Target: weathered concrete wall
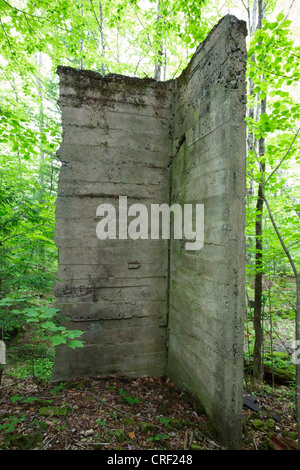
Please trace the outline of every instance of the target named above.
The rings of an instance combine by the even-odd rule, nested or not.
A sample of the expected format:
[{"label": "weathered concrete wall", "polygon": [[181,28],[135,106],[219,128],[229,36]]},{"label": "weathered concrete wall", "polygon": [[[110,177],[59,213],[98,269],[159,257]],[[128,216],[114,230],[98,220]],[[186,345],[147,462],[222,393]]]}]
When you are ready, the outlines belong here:
[{"label": "weathered concrete wall", "polygon": [[[187,389],[200,399],[227,444],[236,444],[241,434],[242,386],[244,269],[245,248],[244,231],[245,177],[245,85],[244,81],[246,52],[244,42],[245,26],[228,16],[212,32],[204,44],[200,45],[190,65],[176,83],[173,151],[175,155],[172,167],[171,190],[171,203],[204,203],[204,247],[198,251],[185,251],[181,240],[171,240],[170,277],[168,374],[179,386]],[[183,144],[178,148],[178,141]]]},{"label": "weathered concrete wall", "polygon": [[[158,375],[167,373],[178,386],[188,390],[201,401],[224,442],[230,447],[238,447],[241,434],[245,240],[244,235],[245,157],[245,24],[228,15],[214,29],[198,49],[189,66],[177,80],[160,82],[110,75],[104,78],[95,73],[60,67],[60,101],[64,134],[59,154],[63,164],[60,175],[56,214],[56,242],[59,252],[59,267],[56,291],[58,305],[67,319],[67,326],[85,331],[86,348],[73,351],[65,347],[58,348],[53,379],[60,380],[82,375],[102,375],[124,373],[131,375]],[[138,201],[150,208],[151,203],[204,203],[205,217],[205,232],[204,247],[198,251],[185,251],[184,240],[99,240],[96,236],[96,209],[99,204],[108,202],[118,206],[118,196],[128,196],[128,205]]]},{"label": "weathered concrete wall", "polygon": [[155,202],[168,201],[169,195],[168,169],[170,150],[169,136],[171,121],[171,86],[167,83],[157,83],[153,80],[142,80],[114,75],[103,78],[99,74],[62,67],[58,69],[60,78],[60,95],[59,104],[62,112],[63,138],[59,153],[62,164],[56,208],[56,243],[59,253],[59,268],[57,276],[60,280],[55,289],[58,305],[68,320],[68,327],[84,330],[85,349],[71,350],[65,346],[58,350],[53,378],[70,378],[75,375],[127,373],[133,375],[160,375],[166,372],[166,350],[167,286],[168,260],[167,240],[99,240],[96,236],[96,226],[100,219],[95,215],[98,204],[111,203],[117,208],[119,196],[128,196],[128,205],[141,201],[147,206]]}]

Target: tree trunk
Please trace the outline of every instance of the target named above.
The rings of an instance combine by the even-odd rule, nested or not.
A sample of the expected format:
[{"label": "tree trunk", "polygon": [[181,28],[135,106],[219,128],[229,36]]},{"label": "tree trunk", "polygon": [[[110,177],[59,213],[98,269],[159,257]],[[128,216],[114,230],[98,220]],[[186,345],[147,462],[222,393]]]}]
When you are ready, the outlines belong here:
[{"label": "tree trunk", "polygon": [[160,22],[163,21],[163,15],[161,14],[160,1],[158,1],[158,9],[157,20],[158,30],[160,34],[159,48],[155,65],[154,74],[154,79],[160,81],[161,79],[162,66],[163,50],[163,40],[162,35],[160,31]]},{"label": "tree trunk", "polygon": [[[36,61],[38,68],[39,75],[36,78],[37,91],[39,98],[39,128],[40,135],[41,137],[45,130],[44,116],[43,91],[42,83],[39,77],[42,72],[43,61],[42,60],[42,54],[38,53],[36,56]],[[41,144],[39,149],[40,153],[39,157],[40,161],[39,168],[39,186],[38,201],[40,205],[44,205],[45,189],[45,157],[43,149]],[[41,271],[45,272],[45,244],[41,239],[38,244],[37,250],[39,258],[38,261],[38,266]]]},{"label": "tree trunk", "polygon": [[104,61],[105,53],[105,44],[104,37],[103,18],[103,10],[101,0],[99,3],[100,21],[100,27],[101,41],[102,55],[101,53],[102,59],[101,67],[102,71],[102,75],[105,76],[106,72]]},{"label": "tree trunk", "polygon": [[[80,69],[83,70],[84,68],[83,58],[81,56],[80,61]],[[80,50],[82,53],[84,45],[83,43],[83,39],[81,39],[80,42]],[[81,5],[81,15],[84,16],[83,6],[83,2]]]},{"label": "tree trunk", "polygon": [[263,335],[261,320],[262,296],[263,285],[262,287],[263,275],[262,271],[263,263],[263,247],[262,238],[263,228],[262,224],[263,220],[263,200],[262,196],[263,188],[262,183],[259,184],[256,208],[256,213],[255,236],[256,244],[255,267],[255,285],[254,308],[254,316],[253,320],[255,333],[255,340],[253,356],[253,371],[254,385],[259,388],[262,384],[263,374],[262,357]]},{"label": "tree trunk", "polygon": [[[254,320],[255,340],[253,358],[253,370],[254,386],[258,388],[262,387],[263,375],[262,353],[263,341],[263,330],[261,322],[262,306],[263,278],[263,243],[262,239],[263,235],[263,209],[264,201],[263,197],[265,164],[260,162],[261,178],[258,189],[256,208],[255,238],[256,242],[255,269],[255,284],[254,307]],[[257,29],[262,28],[263,10],[263,0],[258,0],[258,14]],[[265,153],[265,139],[261,137],[258,143],[259,148],[258,150],[259,158],[263,157]],[[260,114],[266,113],[266,98],[261,101]],[[253,16],[253,24],[255,24],[255,19]]]}]

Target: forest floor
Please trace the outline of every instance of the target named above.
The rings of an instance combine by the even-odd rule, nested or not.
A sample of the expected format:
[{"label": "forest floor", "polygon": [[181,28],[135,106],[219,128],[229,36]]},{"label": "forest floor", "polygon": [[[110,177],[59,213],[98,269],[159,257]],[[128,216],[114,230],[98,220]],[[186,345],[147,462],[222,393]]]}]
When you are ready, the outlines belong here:
[{"label": "forest floor", "polygon": [[[48,382],[37,383],[29,378],[20,380],[4,374],[0,391],[0,449],[17,450],[24,449],[47,450],[145,450],[152,449],[163,450],[219,450],[223,448],[204,412],[186,393],[180,391],[165,377],[155,378],[145,377],[133,379],[126,376],[88,379],[54,385]],[[253,400],[254,406],[260,409],[255,411],[243,406],[243,450],[290,449],[296,448],[296,426],[294,406],[291,400],[292,392],[290,388],[281,386],[274,389],[268,388]],[[249,388],[245,393],[253,397]]]}]

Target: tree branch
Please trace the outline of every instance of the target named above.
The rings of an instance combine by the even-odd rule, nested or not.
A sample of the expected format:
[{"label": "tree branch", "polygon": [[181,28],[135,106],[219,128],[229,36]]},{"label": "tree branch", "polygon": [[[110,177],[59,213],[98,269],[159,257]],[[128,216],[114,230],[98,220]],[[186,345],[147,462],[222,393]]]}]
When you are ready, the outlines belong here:
[{"label": "tree branch", "polygon": [[295,276],[296,279],[298,275],[298,274],[296,266],[285,243],[280,233],[272,213],[267,199],[266,198],[264,191],[264,186],[262,189],[262,196],[267,208],[271,221],[278,238],[283,249],[289,261]]},{"label": "tree branch", "polygon": [[50,19],[43,16],[40,16],[29,13],[24,11],[24,10],[17,8],[13,6],[5,0],[2,0],[3,4],[4,3],[11,8],[11,9],[21,13],[26,17],[26,15],[37,20],[43,20],[48,22],[54,25],[59,29],[63,30],[64,31],[68,31],[68,28],[64,28],[60,26],[55,22],[50,20]]},{"label": "tree branch", "polygon": [[12,52],[12,48],[7,32],[1,20],[1,17],[0,19],[0,23],[5,35],[7,39],[10,50],[11,54]]},{"label": "tree branch", "polygon": [[288,18],[291,10],[292,9],[295,2],[295,0],[292,0],[291,4],[290,5],[287,13],[284,19],[284,21]]},{"label": "tree branch", "polygon": [[281,160],[275,168],[268,177],[264,183],[264,187],[266,184],[273,175],[278,169],[289,154],[293,146],[293,145],[297,138],[300,131],[300,128],[299,128],[296,133],[291,143],[289,148],[282,159]]},{"label": "tree branch", "polygon": [[246,10],[249,16],[249,9],[245,4],[243,0],[241,0],[243,5]]}]

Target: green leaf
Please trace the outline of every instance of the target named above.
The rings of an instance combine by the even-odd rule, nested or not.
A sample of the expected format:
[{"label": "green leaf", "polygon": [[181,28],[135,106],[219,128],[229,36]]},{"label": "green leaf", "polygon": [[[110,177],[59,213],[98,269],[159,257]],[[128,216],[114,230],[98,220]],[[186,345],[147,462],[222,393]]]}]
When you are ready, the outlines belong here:
[{"label": "green leaf", "polygon": [[83,341],[75,340],[73,340],[67,343],[67,344],[70,348],[74,349],[76,348],[80,348],[84,347],[84,345]]},{"label": "green leaf", "polygon": [[278,23],[282,21],[283,19],[284,21],[284,17],[285,17],[283,12],[280,12],[277,17],[277,21]]},{"label": "green leaf", "polygon": [[51,337],[51,341],[54,346],[57,346],[61,344],[65,344],[66,342],[66,338],[64,336],[58,335],[54,335],[56,336]]},{"label": "green leaf", "polygon": [[260,95],[260,99],[261,101],[265,99],[266,97],[266,93],[265,92],[261,92]]}]

